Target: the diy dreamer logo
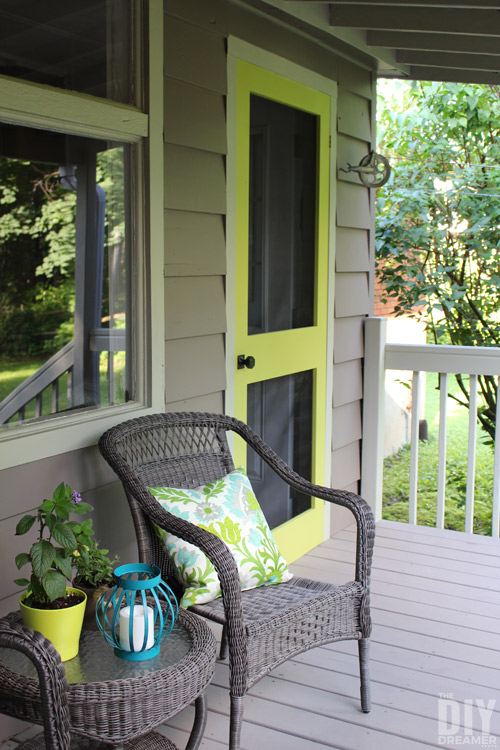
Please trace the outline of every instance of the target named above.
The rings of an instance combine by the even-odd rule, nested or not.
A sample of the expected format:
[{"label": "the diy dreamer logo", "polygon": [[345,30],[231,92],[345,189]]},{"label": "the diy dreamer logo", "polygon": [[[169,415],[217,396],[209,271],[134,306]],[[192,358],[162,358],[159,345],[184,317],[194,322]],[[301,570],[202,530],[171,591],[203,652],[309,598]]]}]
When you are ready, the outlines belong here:
[{"label": "the diy dreamer logo", "polygon": [[469,698],[461,700],[454,699],[454,693],[440,693],[438,697],[438,745],[443,746],[487,747],[492,748],[497,747],[497,733],[492,728],[492,719],[497,699],[491,698]]}]

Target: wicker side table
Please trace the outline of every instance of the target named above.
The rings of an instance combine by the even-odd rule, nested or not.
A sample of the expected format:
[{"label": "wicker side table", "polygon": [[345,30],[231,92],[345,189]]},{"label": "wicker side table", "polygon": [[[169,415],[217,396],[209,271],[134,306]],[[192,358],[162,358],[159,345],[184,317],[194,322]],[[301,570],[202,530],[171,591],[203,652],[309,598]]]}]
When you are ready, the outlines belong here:
[{"label": "wicker side table", "polygon": [[51,749],[116,747],[139,750],[177,750],[170,741],[152,730],[190,704],[195,703],[196,717],[186,750],[196,750],[201,741],[206,720],[206,708],[203,694],[213,674],[216,655],[216,643],[212,633],[202,619],[182,610],[171,634],[162,646],[159,656],[142,662],[130,662],[118,659],[99,631],[83,631],[78,656],[62,665],[55,649],[40,634],[22,626],[20,613],[12,613],[0,621],[0,644],[7,647],[0,648],[0,712],[30,722],[44,725],[45,745],[41,736],[23,745],[24,750],[46,747]]}]

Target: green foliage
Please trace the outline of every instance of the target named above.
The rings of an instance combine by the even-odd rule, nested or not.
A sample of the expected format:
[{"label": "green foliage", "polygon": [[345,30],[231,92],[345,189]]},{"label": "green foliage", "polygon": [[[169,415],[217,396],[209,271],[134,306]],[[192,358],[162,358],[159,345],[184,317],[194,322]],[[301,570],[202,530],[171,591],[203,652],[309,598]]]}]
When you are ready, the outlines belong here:
[{"label": "green foliage", "polygon": [[[448,398],[446,479],[444,528],[464,531],[467,479],[467,447],[469,417],[467,409],[453,400],[458,388],[456,384],[450,383]],[[435,527],[437,507],[438,448],[440,391],[436,386],[439,378],[428,373],[426,380],[425,403],[425,418],[428,424],[429,441],[419,441],[418,461],[417,524]],[[383,485],[383,519],[408,523],[409,502],[410,446],[403,446],[399,451],[385,459]],[[474,533],[491,536],[493,479],[494,473],[494,454],[487,442],[487,434],[479,428],[475,457],[474,508]]]},{"label": "green foliage", "polygon": [[2,306],[15,307],[23,304],[28,293],[34,289],[37,276],[43,276],[53,284],[58,284],[61,278],[70,276],[74,270],[74,250],[76,195],[68,191],[60,184],[57,171],[51,166],[17,160],[3,157],[0,161],[0,272],[2,299]]},{"label": "green foliage", "polygon": [[18,554],[15,559],[18,570],[30,562],[32,570],[31,579],[22,578],[14,580],[17,585],[28,587],[28,597],[23,601],[29,606],[36,606],[36,602],[46,604],[65,596],[67,583],[72,579],[74,565],[78,583],[90,587],[111,582],[113,569],[118,561],[118,557],[110,560],[107,549],[101,548],[95,539],[91,519],[76,521],[70,519],[71,514],[84,515],[94,510],[90,504],[82,502],[81,495],[63,482],[56,487],[51,499],[45,500],[38,506],[37,515],[26,515],[17,524],[16,535],[23,535],[29,532],[35,523],[38,522],[38,537],[31,547],[30,551]]},{"label": "green foliage", "polygon": [[74,305],[75,214],[76,196],[62,187],[53,166],[21,161],[3,157],[0,161],[0,314],[2,321],[0,329],[0,352],[7,357],[52,355],[57,349],[53,339],[60,327],[71,319]]},{"label": "green foliage", "polygon": [[71,556],[79,549],[88,547],[91,543],[92,522],[89,518],[81,522],[70,520],[70,514],[84,515],[93,510],[92,506],[82,501],[80,495],[63,482],[57,486],[51,499],[44,500],[37,509],[37,515],[25,515],[16,525],[16,535],[23,535],[29,532],[35,523],[38,523],[38,537],[28,552],[19,553],[14,560],[18,569],[29,563],[32,570],[30,579],[22,578],[14,580],[16,584],[28,588],[28,597],[23,601],[29,606],[36,606],[36,602],[45,605],[66,595],[66,587],[72,573]]},{"label": "green foliage", "polygon": [[21,362],[17,360],[13,361],[6,359],[0,357],[0,402],[21,383],[30,376],[43,364],[43,360],[38,359],[32,360],[27,360]]},{"label": "green foliage", "polygon": [[73,320],[74,302],[74,291],[73,284],[71,280],[54,287],[38,287],[28,294],[24,304],[20,307],[4,311],[0,334],[0,350],[5,357],[14,358],[20,355],[27,357],[48,357],[55,353],[73,338],[74,326]]},{"label": "green foliage", "polygon": [[113,569],[120,559],[117,556],[112,560],[108,557],[109,549],[101,548],[96,540],[92,538],[89,544],[83,547],[82,546],[72,555],[72,562],[76,570],[76,577],[75,581],[79,584],[89,588],[97,587],[103,584],[108,584],[112,582]]},{"label": "green foliage", "polygon": [[[376,273],[385,291],[385,298],[396,302],[396,313],[424,317],[434,342],[474,346],[500,346],[500,87],[419,82],[390,89],[381,88],[379,128],[380,137],[379,150],[392,160],[394,167],[392,179],[378,192],[376,241],[377,259]],[[479,377],[479,384],[484,403],[478,413],[483,428],[493,437],[495,424],[496,385],[492,377]],[[458,376],[459,393],[456,397],[459,402],[468,405],[468,389]]]},{"label": "green foliage", "polygon": [[[383,519],[408,523],[410,462],[410,446],[404,446],[395,454],[384,460]],[[467,458],[463,450],[463,442],[454,441],[448,445],[446,475],[445,528],[464,532],[465,514]],[[436,439],[432,438],[427,442],[419,443],[419,460],[417,518],[417,524],[432,527],[436,526],[438,452]],[[491,501],[493,457],[492,453],[488,448],[477,462],[476,468],[473,530],[475,534],[491,535],[492,509]]]}]

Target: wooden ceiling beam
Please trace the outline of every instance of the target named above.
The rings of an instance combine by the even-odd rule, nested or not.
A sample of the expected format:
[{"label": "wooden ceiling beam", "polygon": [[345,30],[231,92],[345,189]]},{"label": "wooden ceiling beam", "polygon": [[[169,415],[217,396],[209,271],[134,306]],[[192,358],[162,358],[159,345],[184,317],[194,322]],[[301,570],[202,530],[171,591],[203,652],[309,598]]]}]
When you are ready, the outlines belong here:
[{"label": "wooden ceiling beam", "polygon": [[429,81],[438,81],[464,83],[474,83],[500,85],[500,73],[485,71],[479,71],[458,69],[438,68],[427,66],[411,66],[409,75],[403,77],[410,79]]},{"label": "wooden ceiling beam", "polygon": [[496,71],[500,71],[500,55],[465,54],[434,51],[406,50],[397,50],[396,57],[397,62],[408,64],[415,66],[428,66],[445,68]]},{"label": "wooden ceiling beam", "polygon": [[[429,7],[438,7],[458,9],[459,8],[465,8],[477,10],[482,9],[498,9],[499,5],[498,0],[468,0],[385,0],[363,0],[363,4],[370,5],[386,5],[406,7],[406,6]],[[312,0],[317,2],[324,3],[328,2],[332,5],[360,5],[359,0]],[[292,2],[295,0],[287,0]],[[305,0],[306,2],[311,0]]]},{"label": "wooden ceiling beam", "polygon": [[461,53],[474,53],[498,55],[500,46],[497,38],[458,34],[438,34],[397,31],[367,31],[367,42],[368,46],[384,47],[390,49],[426,50],[431,51],[435,50]]},{"label": "wooden ceiling beam", "polygon": [[412,6],[403,7],[394,5],[375,6],[365,3],[358,3],[350,5],[330,4],[330,26],[380,30],[392,30],[471,34],[483,36],[500,36],[500,10],[484,10],[456,9],[435,7],[426,8],[424,13],[420,7]]}]

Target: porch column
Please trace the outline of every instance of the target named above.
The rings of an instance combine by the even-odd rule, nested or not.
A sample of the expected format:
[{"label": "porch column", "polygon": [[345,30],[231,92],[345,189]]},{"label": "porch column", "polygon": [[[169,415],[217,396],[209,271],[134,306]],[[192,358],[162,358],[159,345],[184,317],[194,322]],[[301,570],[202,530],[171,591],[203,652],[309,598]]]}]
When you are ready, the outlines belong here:
[{"label": "porch column", "polygon": [[361,480],[361,495],[368,502],[374,513],[376,521],[380,520],[382,515],[382,498],[384,435],[385,393],[385,350],[387,330],[387,319],[373,317],[366,319],[364,330],[365,349],[364,354],[364,381]]},{"label": "porch column", "polygon": [[73,407],[92,406],[100,404],[99,371],[99,352],[90,349],[90,331],[101,327],[102,301],[102,283],[104,232],[105,193],[96,183],[96,150],[88,148],[84,159],[77,164],[77,177],[76,232],[75,243],[76,247],[75,262],[75,308],[73,392]]}]

